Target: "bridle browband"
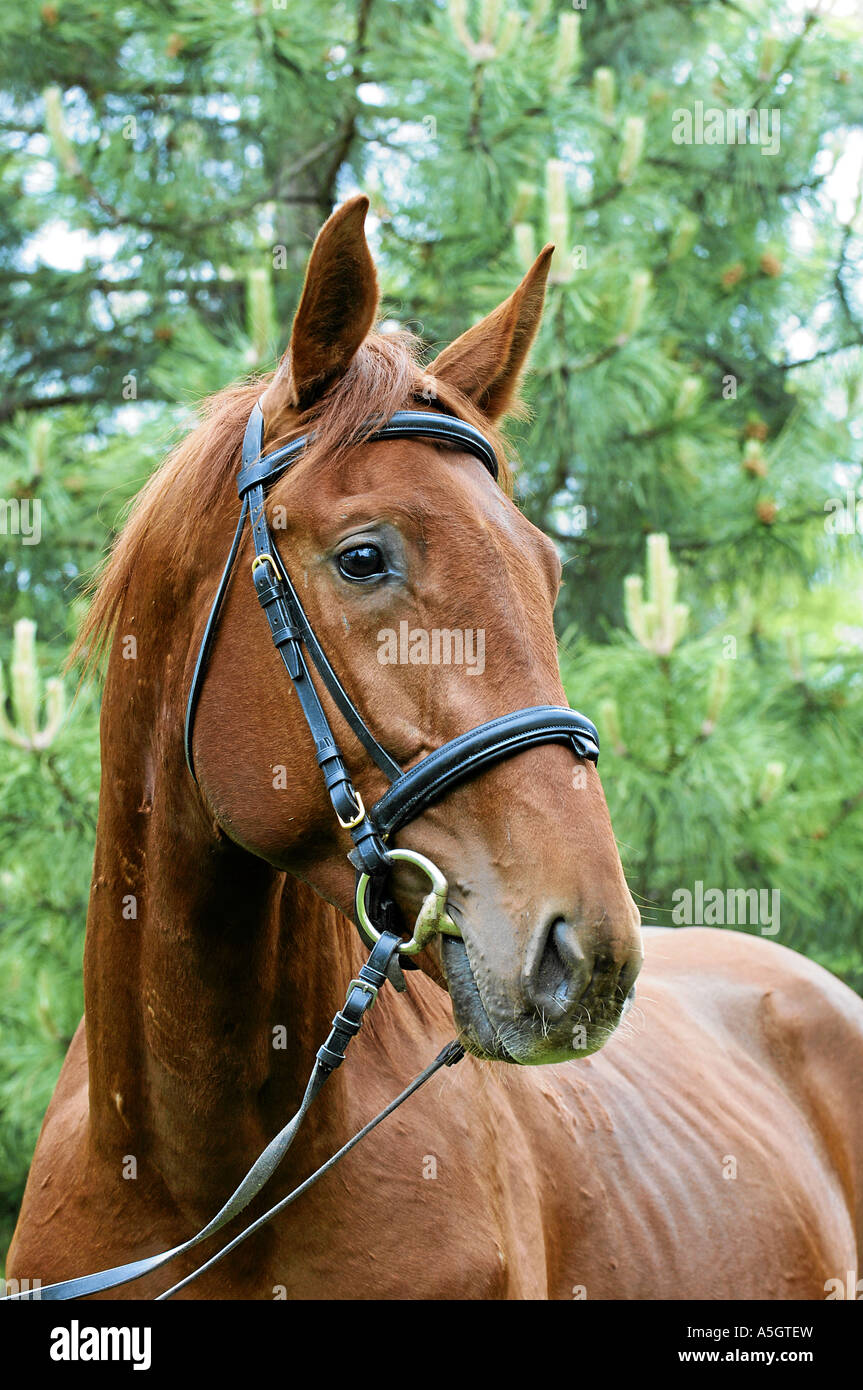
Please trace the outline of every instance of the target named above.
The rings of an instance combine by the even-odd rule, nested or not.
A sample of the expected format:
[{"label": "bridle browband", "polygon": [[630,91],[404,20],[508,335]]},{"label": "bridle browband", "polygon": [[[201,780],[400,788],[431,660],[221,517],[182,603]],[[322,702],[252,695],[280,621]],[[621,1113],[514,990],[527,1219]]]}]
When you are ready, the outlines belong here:
[{"label": "bridle browband", "polygon": [[[357,871],[356,920],[362,939],[372,946],[370,957],[352,981],[327,1039],[319,1049],[299,1110],[260,1154],[233,1194],[205,1227],[174,1248],[115,1267],[10,1296],[2,1301],[61,1300],[85,1297],[138,1279],[194,1249],[233,1221],[272,1177],[294,1140],[314,1099],[344,1058],[348,1046],[387,979],[403,990],[399,956],[405,965],[435,934],[461,935],[446,911],[447,881],[436,865],[414,850],[386,848],[386,840],[457,784],[494,762],[544,742],[568,743],[579,758],[598,761],[598,733],[590,720],[568,708],[535,705],[489,721],[450,740],[405,772],[373,737],[322,650],[275,545],[265,514],[266,488],[292,465],[314,436],[310,433],[262,456],[263,414],[258,402],[247,423],[238,480],[241,508],[236,531],[204,632],[189,692],[184,733],[186,760],[196,782],[192,742],[195,712],[222,606],[249,517],[256,551],[252,571],[256,591],[314,740],[316,754],[336,815],[355,845],[349,857]],[[453,1065],[465,1055],[462,1045],[454,1040],[392,1101],[317,1170],[197,1268],[157,1297],[167,1299],[212,1267],[295,1200],[442,1067]],[[454,417],[425,411],[400,411],[363,438],[370,441],[421,436],[456,445],[478,457],[496,481],[497,461],[492,445],[476,428]],[[369,812],[354,787],[310,675],[307,653],[342,716],[391,785]],[[426,872],[432,883],[408,943],[398,934],[396,905],[383,894],[391,863],[406,859]]]},{"label": "bridle browband", "polygon": [[[405,772],[371,733],[320,645],[277,547],[265,513],[267,489],[291,467],[315,437],[312,431],[267,454],[263,454],[264,417],[259,401],[252,410],[245,432],[237,483],[241,509],[234,538],[207,622],[192,679],[185,720],[185,750],[188,767],[194,779],[193,738],[195,713],[220,615],[248,517],[255,551],[251,570],[256,592],[313,738],[316,756],[337,818],[354,843],[349,857],[359,876],[368,876],[380,900],[377,908],[387,916],[381,890],[392,860],[385,842],[407,822],[415,818],[457,784],[497,761],[541,743],[560,742],[570,745],[577,756],[597,763],[599,748],[597,729],[589,719],[571,709],[545,705],[529,707],[488,721],[447,742]],[[479,459],[496,482],[499,473],[494,447],[477,428],[453,416],[428,411],[404,410],[360,436],[366,442],[400,438],[424,438],[455,446]],[[378,768],[385,774],[391,786],[369,811],[351,779],[310,674],[309,658],[343,718]],[[367,945],[376,936],[359,919],[357,925]]]}]

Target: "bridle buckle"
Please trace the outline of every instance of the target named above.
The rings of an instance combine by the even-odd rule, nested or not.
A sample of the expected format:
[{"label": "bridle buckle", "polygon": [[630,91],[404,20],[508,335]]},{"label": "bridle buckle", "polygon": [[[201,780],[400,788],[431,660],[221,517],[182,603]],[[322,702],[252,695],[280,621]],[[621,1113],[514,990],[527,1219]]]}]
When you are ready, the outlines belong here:
[{"label": "bridle buckle", "polygon": [[251,571],[253,576],[259,566],[269,563],[272,570],[275,581],[278,582],[281,580],[281,575],[273,557],[268,551],[255,556],[252,562]]},{"label": "bridle buckle", "polygon": [[351,790],[357,804],[357,813],[352,819],[348,820],[343,819],[340,814],[336,811],[337,818],[340,825],[344,828],[350,830],[355,828],[362,823],[366,816],[366,812],[361,794],[354,787]]},{"label": "bridle buckle", "polygon": [[346,1000],[350,998],[352,990],[356,988],[369,995],[370,1000],[369,1008],[373,1006],[377,998],[378,992],[378,987],[357,977],[353,977],[349,983],[346,993]]}]

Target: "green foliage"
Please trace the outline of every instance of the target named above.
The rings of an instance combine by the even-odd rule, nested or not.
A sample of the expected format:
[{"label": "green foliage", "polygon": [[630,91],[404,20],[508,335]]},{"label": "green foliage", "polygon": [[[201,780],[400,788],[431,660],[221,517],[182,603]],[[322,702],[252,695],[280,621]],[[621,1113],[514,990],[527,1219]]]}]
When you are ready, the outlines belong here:
[{"label": "green foliage", "polygon": [[40,752],[25,751],[0,742],[0,1030],[3,1039],[0,1090],[0,1246],[8,1243],[24,1184],[29,1158],[65,1053],[81,1017],[83,1005],[81,972],[84,924],[88,900],[99,781],[98,714],[96,698],[83,696],[74,706],[50,747]]},{"label": "green foliage", "polygon": [[[519,498],[528,515],[558,542],[567,579],[559,605],[562,668],[571,703],[597,717],[603,739],[602,774],[627,871],[647,921],[668,921],[675,889],[695,883],[780,890],[781,936],[863,989],[861,923],[861,522],[832,511],[861,480],[859,397],[863,372],[859,83],[851,79],[859,30],[850,19],[765,0],[611,0],[579,10],[566,0],[287,0],[96,6],[75,0],[0,10],[0,375],[0,642],[6,721],[21,728],[10,664],[16,621],[36,622],[40,686],[59,677],[86,600],[86,580],[116,533],[131,499],[191,418],[200,397],[274,362],[286,343],[312,237],[340,197],[365,188],[387,315],[441,346],[509,292],[546,239],[557,245],[545,317],[527,385],[534,420],[511,427]],[[82,697],[44,749],[0,737],[0,1111],[0,1222],[11,1222],[46,1103],[81,1007],[80,964],[98,785],[97,695]],[[781,117],[780,150],[770,156],[755,144],[676,144],[676,112],[703,107],[761,109]],[[649,535],[666,535],[683,617],[664,631],[636,605],[671,601],[668,573],[624,600],[626,576],[643,574]],[[39,502],[42,538],[34,544],[9,521]]]},{"label": "green foliage", "polygon": [[838,644],[829,655],[818,652],[817,643],[755,641],[746,624],[733,621],[680,641],[665,656],[618,632],[609,643],[595,644],[570,633],[561,644],[561,671],[573,706],[596,711],[602,744],[602,777],[625,870],[645,923],[672,926],[674,892],[700,881],[707,887],[778,890],[781,916],[778,940],[815,958],[863,992],[863,897],[859,873],[863,841],[861,766],[863,759],[863,655],[858,644]]}]

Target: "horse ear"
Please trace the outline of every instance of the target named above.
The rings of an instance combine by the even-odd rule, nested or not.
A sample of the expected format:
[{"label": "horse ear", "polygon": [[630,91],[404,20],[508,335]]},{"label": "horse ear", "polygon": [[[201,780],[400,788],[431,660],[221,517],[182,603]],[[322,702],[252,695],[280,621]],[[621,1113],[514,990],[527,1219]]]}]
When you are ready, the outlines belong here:
[{"label": "horse ear", "polygon": [[370,200],[362,194],[347,201],[331,215],[318,234],[308,263],[302,295],[293,323],[290,344],[281,361],[273,379],[260,400],[268,425],[283,407],[307,409],[345,370],[374,323],[379,297],[377,277],[364,232],[364,223]]},{"label": "horse ear", "polygon": [[427,369],[429,375],[454,385],[470,398],[491,419],[496,419],[510,407],[517,391],[519,376],[539,326],[543,304],[546,279],[554,246],[547,245],[513,294],[486,317],[444,349]]}]

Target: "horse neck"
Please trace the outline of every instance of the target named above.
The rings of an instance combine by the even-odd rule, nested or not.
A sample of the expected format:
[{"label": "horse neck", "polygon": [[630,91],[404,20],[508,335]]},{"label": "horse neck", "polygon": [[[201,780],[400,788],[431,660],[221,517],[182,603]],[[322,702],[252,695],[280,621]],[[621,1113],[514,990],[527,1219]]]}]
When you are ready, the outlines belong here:
[{"label": "horse neck", "polygon": [[[161,721],[134,707],[152,688],[144,667],[132,679],[113,658],[103,705],[103,771],[98,832],[85,953],[85,999],[89,1066],[91,1142],[101,1155],[119,1163],[127,1153],[147,1158],[180,1206],[199,1218],[209,1216],[268,1140],[296,1109],[319,1045],[363,955],[352,924],[307,887],[232,844],[208,819],[183,764],[181,722],[166,688]],[[342,1133],[343,1085],[337,1072],[318,1108],[330,1132]],[[320,1117],[304,1133],[325,1146],[333,1134],[320,1135]],[[160,672],[170,686],[170,662]],[[309,1157],[299,1141],[296,1156]]]}]

